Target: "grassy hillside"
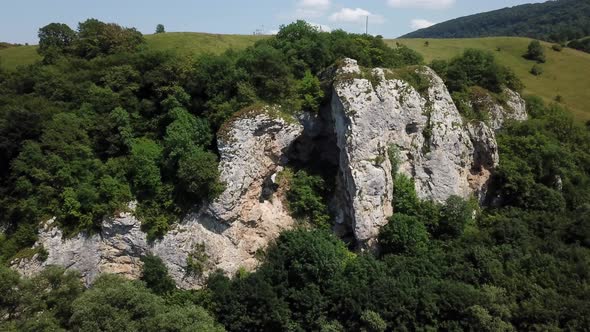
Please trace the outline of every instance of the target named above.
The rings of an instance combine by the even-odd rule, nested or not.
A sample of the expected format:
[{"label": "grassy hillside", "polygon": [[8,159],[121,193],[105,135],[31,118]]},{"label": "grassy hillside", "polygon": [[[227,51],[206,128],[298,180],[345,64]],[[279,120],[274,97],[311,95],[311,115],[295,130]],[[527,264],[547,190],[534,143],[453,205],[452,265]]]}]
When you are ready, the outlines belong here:
[{"label": "grassy hillside", "polygon": [[[537,94],[547,101],[553,101],[557,95],[562,95],[564,104],[568,106],[576,118],[583,121],[590,120],[590,54],[566,48],[561,52],[552,51],[549,44],[544,44],[547,56],[547,63],[542,65],[545,71],[543,75],[537,77],[533,76],[529,72],[534,63],[521,57],[531,39],[512,37],[493,37],[491,38],[459,39],[428,39],[430,46],[425,47],[425,39],[409,39],[387,40],[390,45],[400,42],[418,51],[424,55],[427,62],[436,59],[449,59],[459,54],[466,48],[476,48],[494,52],[501,63],[512,68],[527,86],[525,93]],[[148,47],[161,50],[174,49],[186,54],[191,55],[207,52],[219,53],[229,48],[244,48],[265,37],[248,35],[222,35],[198,33],[166,33],[155,35],[145,35]],[[14,69],[17,65],[28,64],[40,59],[34,46],[19,46],[4,49],[0,49],[0,66],[9,69]]]},{"label": "grassy hillside", "polygon": [[25,65],[33,63],[36,61],[41,59],[36,50],[36,46],[14,46],[0,49],[0,66],[4,69],[12,70],[21,65]]},{"label": "grassy hillside", "polygon": [[[166,50],[177,50],[182,53],[189,55],[201,54],[207,52],[216,53],[220,53],[230,48],[239,49],[245,48],[255,43],[255,41],[265,38],[264,36],[244,35],[232,35],[212,34],[188,32],[172,32],[163,34],[144,35],[147,42],[147,47],[155,49]],[[41,58],[36,51],[36,46],[19,46],[0,49],[0,66],[5,69],[13,70],[19,65],[25,65],[33,63]]]},{"label": "grassy hillside", "polygon": [[392,45],[399,42],[423,54],[427,62],[436,59],[449,59],[459,54],[466,48],[473,48],[492,51],[496,56],[501,64],[511,67],[526,85],[525,93],[529,93],[539,95],[549,102],[554,100],[557,95],[561,95],[565,103],[577,119],[584,121],[590,120],[590,54],[568,48],[564,48],[562,52],[552,51],[550,43],[543,43],[547,57],[547,62],[543,64],[544,74],[536,77],[529,73],[534,62],[521,58],[531,39],[514,37],[491,37],[489,38],[459,39],[428,39],[429,46],[424,45],[427,39],[401,39],[387,41]]},{"label": "grassy hillside", "polygon": [[212,34],[188,32],[174,32],[161,34],[147,35],[145,37],[147,41],[148,47],[156,49],[174,49],[186,54],[197,54],[209,52],[214,53],[220,53],[230,48],[239,49],[245,48],[253,44],[258,40],[265,38],[264,36],[244,35],[232,35]]}]

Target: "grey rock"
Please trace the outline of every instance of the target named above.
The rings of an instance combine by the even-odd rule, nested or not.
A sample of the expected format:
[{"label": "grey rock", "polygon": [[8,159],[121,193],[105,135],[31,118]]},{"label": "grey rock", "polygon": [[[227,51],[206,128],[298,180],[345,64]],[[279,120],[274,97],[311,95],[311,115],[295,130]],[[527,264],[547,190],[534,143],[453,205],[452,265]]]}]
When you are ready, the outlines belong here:
[{"label": "grey rock", "polygon": [[[268,199],[261,199],[264,182],[275,175],[285,161],[286,148],[302,133],[302,126],[295,121],[288,121],[278,116],[280,110],[273,108],[264,108],[239,116],[227,125],[227,131],[220,136],[218,144],[221,156],[219,167],[222,180],[226,186],[219,199],[191,215],[167,233],[163,239],[149,243],[140,228],[142,223],[132,214],[136,204],[130,204],[130,211],[104,222],[100,234],[79,234],[72,238],[64,238],[62,233],[52,220],[46,223],[39,231],[39,240],[35,246],[42,246],[48,253],[48,259],[42,262],[35,258],[14,260],[11,266],[26,276],[34,275],[48,265],[57,265],[78,270],[88,286],[100,273],[115,273],[131,279],[139,279],[142,268],[141,257],[149,253],[159,256],[168,268],[170,274],[179,287],[186,289],[201,287],[210,272],[219,269],[232,276],[241,268],[252,270],[258,266],[257,252],[264,249],[283,231],[292,227],[293,221],[283,203],[283,193],[280,189]],[[207,258],[204,274],[196,276],[187,274],[186,267],[187,259],[199,245],[204,245]]]},{"label": "grey rock", "polygon": [[[417,192],[421,198],[442,202],[452,195],[466,197],[484,195],[491,172],[498,162],[498,155],[494,132],[484,123],[465,124],[442,80],[428,66],[415,69],[430,80],[430,86],[423,96],[406,82],[395,79],[386,79],[390,73],[383,69],[373,69],[373,80],[362,78],[362,71],[354,60],[348,58],[336,72],[332,104],[332,117],[340,151],[341,194],[340,205],[345,207],[344,218],[348,218],[357,239],[363,247],[371,247],[380,229],[396,208],[392,206],[393,184],[392,166],[388,155],[391,147],[398,151],[400,172],[414,178]],[[518,94],[509,91],[510,103],[515,110],[498,121],[499,125],[507,118],[519,119],[526,118],[524,103]],[[376,87],[370,82],[378,82]],[[497,112],[507,113],[502,109]]]}]

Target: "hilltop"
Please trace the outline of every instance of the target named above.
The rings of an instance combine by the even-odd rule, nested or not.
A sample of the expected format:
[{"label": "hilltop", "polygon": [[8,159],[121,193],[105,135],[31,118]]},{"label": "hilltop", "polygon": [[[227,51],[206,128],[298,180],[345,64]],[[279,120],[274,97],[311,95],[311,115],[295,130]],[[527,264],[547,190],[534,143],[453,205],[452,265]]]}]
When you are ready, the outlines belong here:
[{"label": "hilltop", "polygon": [[[237,49],[243,49],[251,45],[256,41],[266,37],[264,36],[215,34],[192,32],[168,32],[170,33],[145,35],[148,48],[163,50],[175,50],[187,55],[196,55],[204,53],[211,53],[218,54],[230,48]],[[37,46],[30,46],[15,46],[4,48],[0,47],[0,67],[11,71],[20,65],[28,65],[42,59],[37,52]]]},{"label": "hilltop", "polygon": [[513,36],[526,37],[558,42],[564,42],[590,35],[590,0],[559,0],[536,4],[527,4],[463,17],[451,20],[404,35],[402,38],[465,38],[499,36]]},{"label": "hilltop", "polygon": [[[428,40],[429,47],[425,45],[426,39],[407,39],[387,40],[388,45],[393,46],[399,42],[419,52],[424,56],[427,63],[435,59],[449,59],[458,55],[468,48],[474,48],[492,51],[498,59],[501,64],[511,67],[526,85],[525,93],[537,94],[547,102],[553,101],[557,95],[561,95],[564,103],[574,115],[578,119],[582,121],[590,120],[590,79],[587,74],[582,68],[590,68],[590,54],[566,48],[561,52],[552,51],[549,43],[543,43],[547,56],[547,62],[543,66],[545,74],[538,76],[533,76],[529,72],[534,63],[521,57],[531,39],[512,37],[495,37],[491,38],[453,39]],[[243,49],[253,44],[258,40],[269,37],[246,35],[227,35],[183,32],[172,32],[163,34],[145,35],[148,48],[163,50],[176,50],[187,55],[196,55],[204,53],[213,53],[218,54],[230,48]],[[36,50],[36,46],[17,46],[0,50],[0,66],[10,70],[19,65],[31,64],[41,59]]]}]

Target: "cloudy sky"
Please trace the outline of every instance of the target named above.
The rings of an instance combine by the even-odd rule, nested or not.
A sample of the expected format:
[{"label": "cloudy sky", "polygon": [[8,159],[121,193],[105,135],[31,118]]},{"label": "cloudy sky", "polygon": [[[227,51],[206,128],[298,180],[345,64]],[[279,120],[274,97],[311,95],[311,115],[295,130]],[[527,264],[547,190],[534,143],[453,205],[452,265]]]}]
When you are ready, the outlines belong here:
[{"label": "cloudy sky", "polygon": [[0,5],[0,41],[24,43],[37,43],[36,33],[38,28],[52,22],[68,23],[74,29],[78,22],[91,17],[110,22],[116,22],[124,26],[135,27],[144,33],[152,33],[158,23],[164,24],[167,31],[192,31],[218,33],[250,34],[259,28],[269,34],[276,31],[281,24],[286,24],[298,19],[304,19],[318,25],[327,30],[340,28],[352,32],[365,32],[365,18],[369,15],[370,33],[392,38],[435,23],[462,16],[532,2],[543,2],[536,0],[340,0],[140,0],[20,0],[14,1],[1,0],[9,3]]}]

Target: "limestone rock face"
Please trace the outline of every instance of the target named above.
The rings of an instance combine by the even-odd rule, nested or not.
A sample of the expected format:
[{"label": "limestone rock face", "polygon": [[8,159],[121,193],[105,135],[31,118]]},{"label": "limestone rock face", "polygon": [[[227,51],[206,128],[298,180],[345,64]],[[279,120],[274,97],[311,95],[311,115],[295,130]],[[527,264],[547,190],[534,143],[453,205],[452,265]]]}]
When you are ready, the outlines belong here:
[{"label": "limestone rock face", "polygon": [[[363,78],[364,73],[354,60],[347,59],[342,67],[337,70],[332,100],[332,116],[340,154],[340,168],[346,218],[351,224],[356,238],[360,243],[371,244],[395,208],[391,204],[394,187],[390,154],[395,152],[399,171],[414,178],[417,192],[421,198],[441,202],[453,195],[464,197],[484,194],[492,170],[498,163],[498,155],[494,132],[485,123],[475,123],[466,126],[442,80],[428,66],[415,69],[430,81],[429,88],[421,94],[406,82],[396,79],[387,79],[395,74],[382,69],[372,69],[371,79]],[[516,93],[510,92],[511,107],[517,110],[510,115],[515,118],[527,117],[521,99]]]},{"label": "limestone rock face", "polygon": [[[335,232],[344,237],[353,236],[361,248],[372,248],[381,227],[395,211],[393,200],[395,171],[414,178],[417,193],[421,198],[442,202],[452,195],[467,197],[474,196],[483,201],[492,172],[499,162],[495,132],[508,120],[525,120],[527,115],[524,100],[516,93],[506,89],[503,107],[489,95],[480,101],[489,104],[490,122],[464,122],[442,80],[429,67],[417,67],[415,72],[429,82],[428,87],[418,91],[408,83],[397,78],[396,73],[385,69],[361,70],[354,59],[345,59],[340,67],[328,75],[335,75],[331,103],[316,114],[302,114],[298,120],[282,116],[280,108],[264,107],[240,112],[218,132],[218,146],[221,158],[219,168],[225,189],[218,199],[185,218],[160,240],[149,242],[133,214],[134,206],[127,212],[105,221],[100,234],[80,234],[67,240],[53,222],[46,223],[40,230],[37,246],[42,246],[48,253],[47,260],[41,262],[36,258],[15,260],[11,265],[25,275],[32,275],[51,264],[78,270],[88,285],[101,273],[115,273],[130,278],[140,278],[142,263],[140,257],[151,253],[161,258],[179,287],[187,289],[201,287],[209,273],[219,269],[232,276],[241,268],[252,270],[258,266],[257,253],[265,248],[283,231],[292,227],[294,222],[285,205],[285,189],[274,183],[277,173],[281,171],[291,157],[299,164],[312,163],[335,174],[335,190],[330,206],[337,223]],[[198,275],[186,273],[188,257],[199,257],[204,271]]]},{"label": "limestone rock face", "polygon": [[[284,230],[292,227],[293,221],[283,203],[282,191],[274,192],[268,188],[268,182],[282,168],[287,148],[304,131],[300,124],[279,118],[277,109],[266,108],[243,114],[227,124],[226,129],[219,139],[221,181],[225,183],[225,190],[216,201],[203,208],[199,212],[189,216],[166,235],[163,239],[149,243],[140,228],[141,224],[130,212],[104,222],[101,233],[93,235],[80,234],[73,238],[64,239],[61,231],[50,221],[40,229],[37,246],[42,246],[48,253],[47,259],[42,263],[36,257],[13,261],[12,266],[24,275],[34,275],[48,265],[58,265],[78,270],[88,285],[101,273],[114,273],[133,279],[140,277],[142,264],[140,258],[149,253],[159,256],[167,266],[170,274],[181,288],[199,288],[209,272],[220,269],[232,276],[241,268],[254,270],[258,263],[256,256],[257,251],[264,248]],[[203,250],[207,258],[203,275],[187,275],[187,258],[197,250]]]},{"label": "limestone rock face", "polygon": [[489,125],[492,129],[497,130],[501,129],[506,121],[514,120],[515,121],[523,121],[527,119],[526,104],[523,98],[517,93],[509,89],[505,88],[502,94],[506,99],[504,105],[494,100],[494,99],[491,95],[487,94],[477,99],[472,101],[472,104],[477,104],[479,108],[486,110],[490,117]]}]

